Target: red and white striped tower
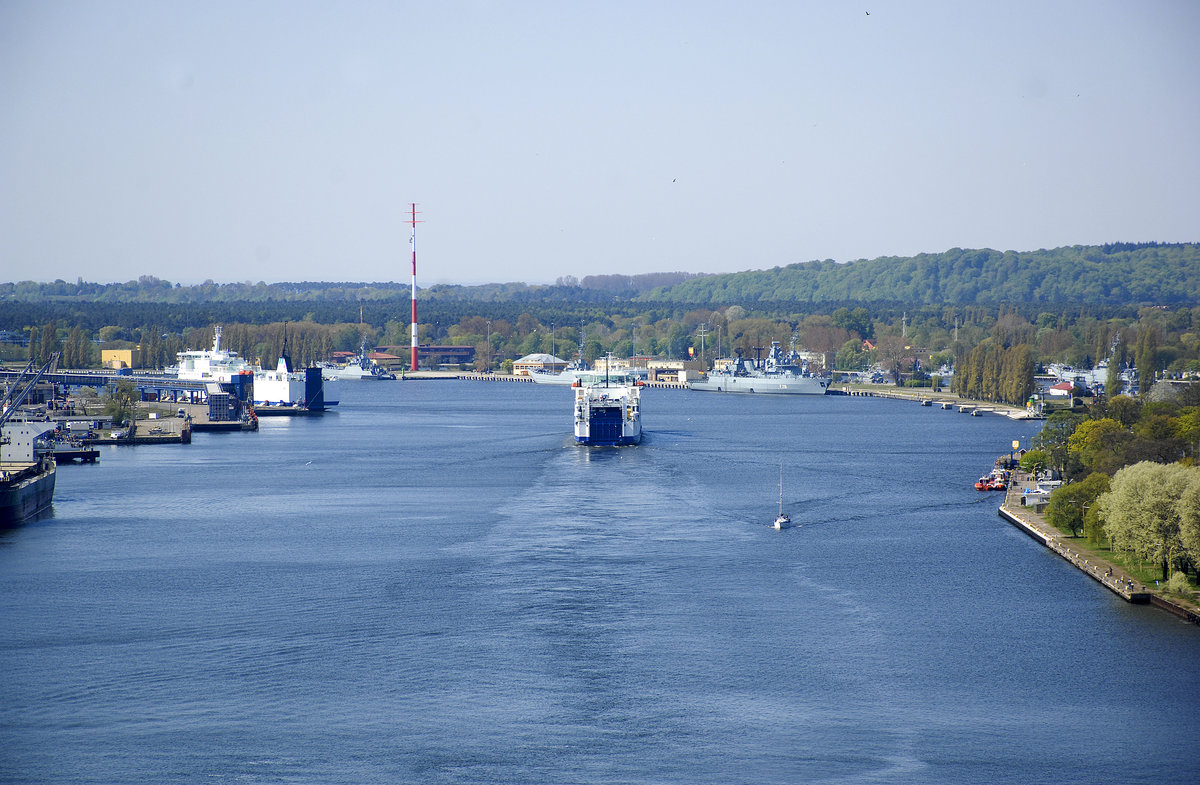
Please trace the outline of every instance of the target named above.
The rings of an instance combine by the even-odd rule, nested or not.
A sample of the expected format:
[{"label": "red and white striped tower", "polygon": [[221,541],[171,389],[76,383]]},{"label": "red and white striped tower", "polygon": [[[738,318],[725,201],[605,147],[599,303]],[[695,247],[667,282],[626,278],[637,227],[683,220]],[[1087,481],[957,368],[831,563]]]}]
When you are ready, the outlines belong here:
[{"label": "red and white striped tower", "polygon": [[411,370],[418,371],[418,335],[416,287],[416,261],[417,257],[416,246],[416,223],[421,222],[416,219],[416,203],[411,203],[411,234],[410,243],[412,247],[412,286],[411,290],[412,302],[411,347]]}]

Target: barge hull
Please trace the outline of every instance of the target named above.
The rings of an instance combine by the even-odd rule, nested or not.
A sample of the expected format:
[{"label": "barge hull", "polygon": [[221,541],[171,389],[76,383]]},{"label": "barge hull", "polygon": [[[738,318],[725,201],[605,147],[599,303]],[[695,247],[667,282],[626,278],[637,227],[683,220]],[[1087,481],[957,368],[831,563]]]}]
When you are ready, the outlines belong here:
[{"label": "barge hull", "polygon": [[17,524],[49,508],[52,502],[56,476],[56,466],[51,462],[44,471],[35,466],[3,470],[8,476],[7,480],[0,482],[0,525],[10,525]]}]

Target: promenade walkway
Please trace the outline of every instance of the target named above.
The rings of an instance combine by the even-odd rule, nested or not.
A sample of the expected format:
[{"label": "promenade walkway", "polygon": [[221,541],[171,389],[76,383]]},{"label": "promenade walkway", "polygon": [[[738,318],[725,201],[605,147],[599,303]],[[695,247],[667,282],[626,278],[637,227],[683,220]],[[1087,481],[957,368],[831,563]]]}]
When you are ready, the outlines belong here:
[{"label": "promenade walkway", "polygon": [[1076,546],[1077,541],[1063,534],[1032,508],[1023,506],[1020,501],[1025,491],[1036,486],[1028,475],[1014,471],[1004,502],[999,509],[999,515],[1066,560],[1108,589],[1129,602],[1137,604],[1149,604],[1159,607],[1200,626],[1200,608],[1195,604],[1168,597],[1143,584],[1118,566]]}]

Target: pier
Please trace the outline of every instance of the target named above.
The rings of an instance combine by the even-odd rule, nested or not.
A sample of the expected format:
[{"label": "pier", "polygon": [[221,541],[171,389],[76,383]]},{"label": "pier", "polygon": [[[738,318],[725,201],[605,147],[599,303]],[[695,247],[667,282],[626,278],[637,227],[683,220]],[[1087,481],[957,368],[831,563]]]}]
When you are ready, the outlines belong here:
[{"label": "pier", "polygon": [[[42,381],[66,387],[87,387],[102,388],[123,381],[130,381],[138,390],[142,401],[187,402],[198,402],[206,396],[208,381],[180,380],[162,373],[145,372],[138,374],[121,374],[114,371],[67,370],[43,374]],[[0,368],[0,380],[13,380],[20,377],[20,372]]]}]

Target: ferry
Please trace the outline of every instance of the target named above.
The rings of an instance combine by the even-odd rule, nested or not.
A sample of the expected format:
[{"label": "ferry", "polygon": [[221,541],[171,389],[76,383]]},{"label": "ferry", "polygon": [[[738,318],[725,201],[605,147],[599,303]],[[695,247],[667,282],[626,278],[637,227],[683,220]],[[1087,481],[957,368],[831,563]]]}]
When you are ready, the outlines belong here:
[{"label": "ferry", "polygon": [[622,446],[639,444],[642,437],[642,427],[640,417],[640,386],[632,376],[611,377],[606,374],[602,376],[580,376],[572,386],[575,392],[574,409],[574,435],[576,443],[591,446]]},{"label": "ferry", "polygon": [[323,380],[320,369],[313,368],[303,372],[293,372],[286,346],[274,370],[265,370],[232,352],[221,348],[222,327],[218,324],[214,329],[213,347],[209,350],[193,350],[178,353],[177,378],[182,380],[209,381],[220,383],[234,383],[237,377],[250,376],[253,382],[253,399],[255,403],[290,406],[299,404],[314,410],[339,404],[340,380]]},{"label": "ferry", "polygon": [[825,395],[831,381],[831,377],[814,374],[808,371],[807,363],[794,356],[794,352],[784,355],[779,341],[773,341],[767,358],[764,362],[747,361],[740,357],[717,362],[721,367],[709,372],[706,379],[689,382],[689,388],[693,390],[723,392],[804,395]]}]

